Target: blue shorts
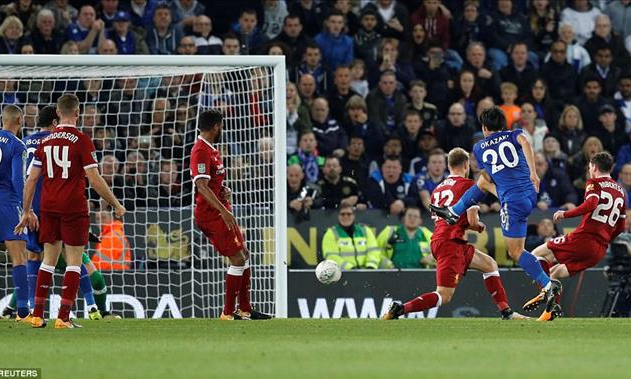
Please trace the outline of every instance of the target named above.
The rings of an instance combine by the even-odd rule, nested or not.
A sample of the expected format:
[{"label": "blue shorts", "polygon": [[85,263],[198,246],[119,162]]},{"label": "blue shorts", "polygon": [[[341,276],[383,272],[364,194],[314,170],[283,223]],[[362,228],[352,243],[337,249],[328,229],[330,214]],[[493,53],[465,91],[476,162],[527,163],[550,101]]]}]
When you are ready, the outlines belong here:
[{"label": "blue shorts", "polygon": [[513,199],[507,199],[501,203],[500,215],[502,232],[503,236],[513,238],[525,238],[527,234],[527,218],[536,205],[536,193],[535,196],[525,196],[521,198]]},{"label": "blue shorts", "polygon": [[27,241],[27,234],[21,234],[17,235],[14,233],[14,229],[20,221],[21,211],[21,207],[18,205],[0,205],[0,242],[16,240],[20,240]]}]

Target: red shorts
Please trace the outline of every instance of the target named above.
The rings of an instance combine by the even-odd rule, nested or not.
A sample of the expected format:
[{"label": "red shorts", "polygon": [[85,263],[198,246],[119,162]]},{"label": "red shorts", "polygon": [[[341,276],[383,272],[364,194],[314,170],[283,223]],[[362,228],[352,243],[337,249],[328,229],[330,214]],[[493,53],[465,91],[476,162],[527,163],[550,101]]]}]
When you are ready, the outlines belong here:
[{"label": "red shorts", "polygon": [[473,258],[475,250],[474,246],[463,240],[451,239],[449,240],[437,240],[431,242],[431,247],[432,253],[437,262],[436,273],[436,280],[437,286],[452,288],[456,287],[460,279],[466,272]]},{"label": "red shorts", "polygon": [[64,214],[42,211],[40,216],[39,235],[39,242],[43,244],[46,243],[53,243],[57,241],[63,241],[66,245],[73,246],[84,246],[88,243],[88,239],[90,223],[90,219],[88,214],[83,212],[79,213]]},{"label": "red shorts", "polygon": [[599,263],[606,253],[607,246],[596,241],[593,237],[570,233],[570,234],[558,237],[548,241],[546,245],[553,253],[558,263],[566,265],[571,276],[594,266]]},{"label": "red shorts", "polygon": [[197,225],[199,228],[209,239],[215,248],[221,255],[229,257],[234,255],[245,248],[244,241],[240,228],[229,230],[225,222],[219,216],[217,219],[209,220],[197,221]]}]

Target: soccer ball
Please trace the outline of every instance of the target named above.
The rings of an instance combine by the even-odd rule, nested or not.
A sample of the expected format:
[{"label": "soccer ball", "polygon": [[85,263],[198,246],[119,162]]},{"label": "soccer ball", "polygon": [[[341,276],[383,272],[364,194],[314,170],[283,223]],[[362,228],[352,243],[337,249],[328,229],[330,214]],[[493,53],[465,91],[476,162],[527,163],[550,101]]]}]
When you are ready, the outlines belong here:
[{"label": "soccer ball", "polygon": [[319,281],[324,284],[330,284],[338,281],[341,277],[342,273],[338,265],[335,261],[329,260],[324,260],[318,264],[315,270],[315,274],[318,280]]}]

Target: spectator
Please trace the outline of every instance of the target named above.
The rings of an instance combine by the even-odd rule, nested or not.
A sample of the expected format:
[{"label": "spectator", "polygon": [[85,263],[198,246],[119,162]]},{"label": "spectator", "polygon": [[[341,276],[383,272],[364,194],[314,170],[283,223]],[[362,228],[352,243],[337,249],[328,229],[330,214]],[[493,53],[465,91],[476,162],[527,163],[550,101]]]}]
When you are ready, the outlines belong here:
[{"label": "spectator", "polygon": [[319,97],[314,100],[311,110],[312,120],[312,129],[315,134],[318,141],[319,153],[325,157],[332,154],[338,157],[342,157],[348,142],[346,133],[338,121],[328,116],[330,115],[328,102],[325,98]]},{"label": "spectator", "polygon": [[352,178],[356,181],[359,188],[365,188],[369,173],[368,169],[369,165],[369,161],[365,154],[365,143],[363,137],[356,135],[350,135],[349,142],[346,153],[340,161],[342,168],[342,175]]},{"label": "spectator", "polygon": [[576,42],[572,25],[565,23],[561,23],[559,27],[559,40],[565,43],[567,47],[566,54],[566,59],[573,67],[578,74],[584,67],[585,67],[591,63],[591,57],[584,47]]},{"label": "spectator", "polygon": [[195,38],[195,44],[200,55],[221,55],[222,40],[218,37],[212,34],[212,22],[210,18],[204,15],[200,15],[195,17],[193,25],[193,31]]},{"label": "spectator", "polygon": [[22,22],[17,16],[7,16],[0,26],[0,41],[3,41],[0,45],[0,54],[19,54],[21,50],[21,46],[24,42],[23,36],[24,34],[24,28]]},{"label": "spectator", "polygon": [[298,15],[300,18],[306,34],[311,37],[319,33],[322,29],[322,20],[324,20],[326,5],[323,3],[311,0],[302,0],[291,3],[289,7],[289,13]]},{"label": "spectator", "polygon": [[566,43],[562,41],[557,41],[552,44],[550,59],[542,67],[540,73],[547,83],[549,92],[551,97],[560,101],[567,103],[571,102],[575,95],[578,78],[577,72],[567,59],[567,53],[568,49]]},{"label": "spectator", "polygon": [[366,67],[364,62],[360,59],[355,59],[351,65],[351,81],[350,85],[351,89],[357,93],[363,98],[367,96],[369,92],[369,85],[367,80]]},{"label": "spectator", "polygon": [[190,195],[183,185],[180,176],[181,170],[176,162],[172,160],[163,160],[160,165],[159,181],[157,191],[154,186],[149,189],[155,192],[150,195],[148,203],[149,207],[165,207],[180,208],[190,205],[192,200]]},{"label": "spectator", "polygon": [[492,65],[486,58],[486,51],[483,44],[479,42],[471,42],[466,49],[466,60],[464,63],[463,69],[473,72],[475,76],[475,81],[478,86],[483,92],[485,96],[499,97],[499,88],[501,81],[499,73],[493,69]]},{"label": "spectator", "polygon": [[594,29],[594,22],[596,17],[601,14],[600,9],[591,5],[588,0],[574,0],[570,2],[572,5],[565,8],[561,13],[561,22],[569,24],[572,26],[576,36],[576,40],[578,44],[583,45],[591,36]]},{"label": "spectator", "polygon": [[104,26],[107,30],[113,26],[113,21],[115,17],[117,12],[118,12],[119,0],[100,0],[100,5],[99,3],[98,9],[97,18],[102,20],[104,22]]},{"label": "spectator", "polygon": [[407,103],[404,95],[397,89],[395,72],[389,71],[385,71],[381,76],[377,88],[371,90],[366,99],[368,107],[368,116],[370,120],[378,125],[384,135],[389,135],[394,131],[396,127],[402,120],[403,112]]},{"label": "spectator", "polygon": [[99,55],[117,55],[118,53],[117,47],[114,41],[113,41],[109,39],[105,39],[99,44],[98,49],[98,51],[97,51]]},{"label": "spectator", "polygon": [[539,119],[537,117],[534,106],[530,103],[527,102],[522,104],[521,109],[521,117],[518,121],[518,125],[524,131],[524,135],[529,141],[535,152],[539,152],[543,151],[543,142],[544,138],[549,132],[549,130],[545,123],[545,120]]},{"label": "spectator", "polygon": [[171,0],[171,12],[174,23],[178,23],[187,28],[190,28],[194,26],[194,22],[197,16],[205,14],[205,7],[203,3],[197,0]]},{"label": "spectator", "polygon": [[537,118],[544,120],[550,129],[554,129],[556,127],[559,117],[555,102],[552,99],[548,92],[548,86],[546,80],[540,77],[535,80],[531,87],[530,91],[526,97],[525,101],[531,103],[535,108],[537,114]]},{"label": "spectator", "polygon": [[417,24],[412,27],[412,38],[410,42],[411,48],[411,61],[416,64],[416,62],[420,62],[427,58],[427,54],[429,49],[429,44],[426,38],[426,33],[424,28],[422,24]]},{"label": "spectator", "polygon": [[257,12],[253,9],[249,8],[243,10],[239,16],[238,23],[233,26],[233,31],[238,37],[241,43],[241,53],[244,55],[249,55],[255,52],[267,42],[267,38],[258,27],[258,19]]},{"label": "spectator", "polygon": [[360,25],[358,30],[354,37],[354,49],[356,57],[362,59],[362,61],[370,67],[376,65],[379,48],[383,37],[378,27],[378,17],[377,12],[374,7],[367,6],[362,9],[360,19]]},{"label": "spectator", "polygon": [[536,234],[528,234],[526,238],[526,246],[525,246],[528,251],[531,251],[538,247],[547,242],[558,235],[556,228],[552,220],[548,218],[543,218],[545,219],[541,219],[537,225]]},{"label": "spectator", "polygon": [[142,28],[147,31],[152,28],[153,24],[153,17],[157,7],[161,2],[157,0],[131,0],[126,10],[130,13],[132,25],[137,28]]},{"label": "spectator", "polygon": [[308,74],[313,76],[317,84],[317,91],[323,93],[326,91],[328,84],[327,76],[328,78],[327,68],[323,65],[320,47],[316,43],[306,46],[302,62],[296,70],[295,76],[299,80],[303,75]]},{"label": "spectator", "polygon": [[124,11],[118,11],[113,19],[113,27],[107,31],[107,37],[112,40],[113,40],[117,48],[119,54],[125,55],[142,54],[148,54],[149,50],[145,41],[137,32],[130,28],[130,14]]},{"label": "spectator", "polygon": [[[631,164],[627,163],[622,166],[620,172],[618,183],[620,183],[625,190],[627,200],[631,194]],[[631,202],[627,201],[626,203],[627,215],[631,207]]]},{"label": "spectator", "polygon": [[373,8],[379,16],[379,20],[384,37],[391,37],[401,40],[405,39],[407,31],[410,30],[408,10],[402,2],[391,0],[379,0],[371,4],[367,4],[364,8]]},{"label": "spectator", "polygon": [[569,156],[573,156],[580,151],[586,136],[585,132],[583,130],[583,123],[580,112],[576,106],[572,105],[567,105],[562,111],[558,124],[558,128],[553,133],[557,139],[561,144],[561,150]]},{"label": "spectator", "polygon": [[293,83],[289,82],[287,84],[287,98],[286,102],[287,108],[287,114],[286,119],[287,123],[286,132],[286,150],[288,155],[292,155],[296,152],[298,145],[298,137],[302,132],[310,127],[310,119],[308,114],[305,115],[309,121],[308,125],[298,113],[298,111],[301,101],[298,95],[296,87]]},{"label": "spectator", "polygon": [[588,165],[594,155],[604,151],[601,141],[595,137],[587,137],[584,142],[581,150],[570,158],[571,164],[568,171],[573,179],[574,179],[572,183],[576,189],[582,192],[585,188],[588,170]]},{"label": "spectator", "polygon": [[23,28],[27,28],[29,30],[33,28],[35,24],[36,15],[37,15],[41,8],[40,5],[33,4],[33,0],[15,0],[1,7],[0,8],[0,14],[4,17],[1,17],[5,19],[11,16],[15,16],[21,21]]},{"label": "spectator", "polygon": [[351,80],[350,67],[343,65],[337,68],[335,72],[333,87],[327,97],[329,101],[331,112],[331,118],[341,121],[344,119],[346,104],[351,97],[358,94],[350,88],[350,84]]},{"label": "spectator", "polygon": [[[311,108],[316,97],[316,81],[313,75],[309,74],[304,74],[299,77],[298,84],[298,92],[301,98],[302,103],[301,104],[298,111],[299,113],[306,112],[310,115],[311,113]],[[309,124],[311,123],[309,120]]]},{"label": "spectator", "polygon": [[434,132],[430,129],[420,129],[417,145],[418,155],[410,161],[408,173],[413,177],[417,175],[426,173],[427,169],[429,154],[439,146]]},{"label": "spectator", "polygon": [[375,159],[381,154],[384,142],[384,137],[380,126],[368,118],[366,101],[357,94],[349,99],[346,105],[347,116],[348,122],[345,127],[347,135],[357,135],[364,139],[366,149],[366,153],[369,159]]},{"label": "spectator", "polygon": [[224,37],[222,48],[222,55],[241,55],[241,44],[238,36],[233,33],[227,33]]},{"label": "spectator", "polygon": [[293,69],[296,65],[299,65],[303,58],[305,52],[306,46],[312,46],[316,43],[309,37],[305,33],[299,16],[294,14],[289,14],[284,20],[282,30],[274,40],[285,44],[291,49],[288,55],[289,69]]},{"label": "spectator", "polygon": [[375,209],[381,209],[386,211],[391,215],[399,215],[405,210],[406,204],[416,204],[419,197],[415,197],[411,187],[412,179],[408,174],[404,173],[400,158],[397,156],[387,156],[379,171],[375,171],[371,173],[366,186],[365,195],[371,207]]},{"label": "spectator", "polygon": [[267,39],[271,40],[275,38],[280,34],[284,24],[284,20],[288,14],[286,3],[284,1],[274,0],[263,0],[264,8],[264,22],[262,30]]},{"label": "spectator", "polygon": [[594,55],[595,61],[591,63],[582,70],[580,76],[580,83],[584,83],[588,78],[595,77],[600,81],[602,92],[605,97],[612,97],[616,90],[618,79],[622,71],[617,67],[611,65],[613,59],[610,47],[606,45],[598,46]]},{"label": "spectator", "polygon": [[118,125],[117,135],[122,137],[138,135],[138,128],[141,123],[141,117],[143,106],[143,91],[137,91],[138,83],[138,79],[133,77],[128,78],[121,78],[115,81],[115,86],[110,93],[110,99],[108,113],[108,125]]},{"label": "spectator", "polygon": [[60,53],[62,55],[78,55],[79,53],[79,45],[74,41],[67,41],[62,45]]},{"label": "spectator", "polygon": [[314,39],[322,51],[322,61],[328,68],[332,72],[336,69],[338,65],[350,65],[354,58],[353,49],[353,39],[343,31],[345,24],[344,15],[340,12],[336,10],[330,12],[326,20],[325,26],[325,30],[317,35]]},{"label": "spectator", "polygon": [[[493,13],[493,17],[495,29],[494,32],[495,38],[491,41],[491,46],[488,50],[488,54],[492,59],[495,70],[499,71],[508,64],[508,54],[511,46],[517,42],[525,43],[528,46],[532,46],[533,35],[528,21],[525,16],[514,10],[514,5],[512,0],[498,0],[498,11]],[[530,52],[529,59],[535,68],[538,68],[538,59],[534,53]]]},{"label": "spectator", "polygon": [[464,107],[466,116],[475,116],[475,109],[478,102],[484,95],[484,94],[475,81],[475,76],[473,72],[465,69],[460,72],[457,77],[452,92],[452,97],[451,102],[460,104]]},{"label": "spectator", "polygon": [[432,232],[422,225],[421,211],[418,207],[412,206],[405,209],[402,219],[402,224],[395,226],[388,226],[381,232],[377,238],[377,242],[382,251],[382,255],[386,260],[381,260],[386,262],[386,268],[391,268],[391,266],[401,269],[408,268],[428,268],[435,265],[435,261],[431,254],[430,243]]},{"label": "spectator", "polygon": [[439,122],[436,128],[436,133],[438,137],[439,145],[447,151],[452,149],[455,147],[461,147],[468,151],[471,151],[473,144],[473,135],[475,130],[472,124],[467,118],[464,107],[459,103],[455,103],[450,106],[446,120]]},{"label": "spectator", "polygon": [[408,88],[410,81],[414,79],[414,73],[411,65],[401,60],[399,54],[399,45],[398,40],[391,38],[383,38],[379,47],[379,52],[377,61],[369,73],[369,84],[372,86],[376,85],[379,80],[381,74],[387,71],[391,71],[395,73],[399,88]]},{"label": "spectator", "polygon": [[606,104],[610,104],[610,102],[601,95],[601,82],[596,76],[587,77],[582,81],[583,85],[582,95],[575,101],[575,105],[579,108],[585,127],[585,132],[589,134],[597,128],[600,108]]},{"label": "spectator", "polygon": [[628,68],[630,56],[628,51],[625,49],[624,40],[617,34],[612,32],[611,20],[608,15],[602,14],[596,17],[594,31],[590,39],[586,42],[584,46],[589,53],[592,59],[594,59],[598,48],[605,46],[609,47],[613,56],[613,65],[622,68]]},{"label": "spectator", "polygon": [[364,201],[356,181],[350,177],[342,176],[342,167],[339,159],[335,156],[330,156],[326,158],[325,163],[322,169],[323,176],[317,183],[317,187],[321,196],[317,202],[317,206],[321,206],[325,209],[336,209],[343,205],[349,205],[359,209],[365,209],[366,205]]},{"label": "spectator", "polygon": [[361,269],[376,269],[380,267],[381,257],[379,248],[377,245],[376,239],[371,229],[365,225],[355,223],[355,217],[353,207],[349,205],[345,205],[338,208],[338,224],[327,229],[323,237],[322,244],[322,253],[323,259],[329,259],[334,261],[339,265],[342,270]]},{"label": "spectator", "polygon": [[480,14],[478,10],[479,6],[479,1],[475,0],[465,0],[463,16],[453,24],[453,30],[450,47],[455,49],[460,56],[468,55],[469,47],[473,44],[483,47],[485,45],[489,45],[493,38],[493,20],[488,14]]},{"label": "spectator", "polygon": [[613,176],[617,175],[626,164],[631,163],[631,134],[630,132],[625,140],[626,144],[620,147],[616,156],[615,167],[613,171]]},{"label": "spectator", "polygon": [[80,9],[77,19],[69,24],[66,29],[66,39],[77,42],[80,53],[84,54],[88,53],[92,54],[96,53],[97,48],[99,41],[105,38],[105,32],[104,21],[96,19],[96,14],[94,8],[89,5],[83,5]]},{"label": "spectator", "polygon": [[427,100],[437,107],[439,114],[444,114],[448,105],[449,95],[450,89],[453,85],[453,74],[451,70],[444,61],[445,54],[441,47],[432,45],[428,49],[427,58],[415,62],[415,71],[418,79],[423,80],[427,85],[428,96]]},{"label": "spectator", "polygon": [[450,21],[448,16],[444,14],[440,6],[440,0],[423,0],[423,3],[416,12],[410,15],[410,22],[413,24],[422,24],[426,33],[426,39],[431,43],[438,43],[446,51],[450,46]]},{"label": "spectator", "polygon": [[551,167],[563,170],[567,170],[568,164],[568,156],[561,150],[561,146],[559,141],[553,134],[549,134],[544,138],[543,145],[543,151],[550,166]]},{"label": "spectator", "polygon": [[558,36],[558,32],[559,14],[550,0],[539,0],[537,1],[531,1],[529,9],[530,25],[534,35],[534,44],[533,49],[539,57],[542,62],[545,55],[550,49],[553,42],[557,40]]},{"label": "spectator", "polygon": [[552,210],[560,208],[569,210],[575,208],[578,201],[578,197],[566,172],[549,166],[548,161],[543,153],[535,153],[535,164],[536,172],[540,179],[540,188],[538,193],[537,206],[540,210]]},{"label": "spectator", "polygon": [[408,162],[418,155],[418,140],[423,122],[418,112],[414,110],[405,110],[403,125],[397,128],[396,132],[401,139],[403,147],[402,154]]},{"label": "spectator", "polygon": [[68,25],[78,16],[78,11],[75,7],[70,4],[68,0],[50,0],[45,6],[46,9],[50,9],[53,13],[55,18],[55,23],[57,31],[63,33]]},{"label": "spectator", "polygon": [[287,167],[287,199],[289,211],[296,216],[296,221],[308,220],[310,209],[312,208],[314,201],[314,197],[318,195],[317,190],[313,185],[310,186],[305,183],[304,179],[305,177],[301,166],[297,164],[292,164]]},{"label": "spectator", "polygon": [[97,213],[97,223],[100,227],[100,241],[95,247],[95,253],[91,258],[92,262],[99,271],[112,271],[127,270],[131,269],[132,265],[130,245],[125,234],[123,223],[113,217],[110,210],[104,210]]},{"label": "spectator", "polygon": [[518,94],[518,98],[523,98],[528,92],[537,77],[537,70],[534,69],[528,60],[529,51],[528,46],[524,43],[516,42],[510,48],[511,63],[509,64],[500,71],[500,76],[503,82],[511,82],[517,86]]},{"label": "spectator", "polygon": [[[106,151],[100,150],[102,154],[99,161],[99,170],[104,180],[112,190],[117,199],[123,199],[124,195],[124,179],[120,174],[120,162],[112,153],[114,149],[112,148]],[[98,210],[105,210],[109,209],[108,203],[103,199],[99,195],[91,186],[88,192],[91,204],[91,208]],[[96,131],[94,141],[97,152],[101,146],[104,135]],[[105,128],[99,128],[104,132]]]},{"label": "spectator", "polygon": [[631,6],[630,8],[631,0],[621,0],[619,1],[611,1],[606,8],[605,13],[610,17],[613,30],[619,35],[626,38],[627,36],[631,35]]},{"label": "spectator", "polygon": [[37,16],[35,28],[31,32],[30,38],[32,42],[35,53],[40,54],[59,54],[64,41],[64,37],[56,28],[54,15],[52,11],[48,9],[41,9]]},{"label": "spectator", "polygon": [[598,126],[590,135],[597,137],[602,142],[604,150],[609,151],[614,157],[622,145],[626,142],[627,138],[623,123],[618,122],[615,108],[608,104],[604,104],[599,110],[599,122]]},{"label": "spectator", "polygon": [[141,153],[137,151],[130,151],[127,155],[124,167],[124,182],[125,189],[124,193],[125,207],[130,210],[132,210],[137,207],[147,207],[148,195],[148,185],[149,187],[147,161]]},{"label": "spectator", "polygon": [[196,55],[197,53],[197,48],[195,42],[195,40],[193,36],[184,36],[180,41],[178,47],[178,54],[181,55]]},{"label": "spectator", "polygon": [[518,89],[516,85],[510,82],[503,82],[500,87],[501,91],[501,95],[503,102],[500,106],[500,108],[504,113],[506,120],[506,125],[508,129],[512,129],[514,122],[520,119],[521,115],[521,109],[515,102],[518,96]]},{"label": "spectator", "polygon": [[172,17],[170,7],[164,3],[156,6],[153,18],[153,24],[147,31],[146,42],[151,54],[158,55],[171,55],[177,53],[177,45],[184,35],[182,25],[172,22]]},{"label": "spectator", "polygon": [[422,123],[425,128],[432,128],[434,123],[438,120],[438,111],[435,105],[424,101],[427,94],[426,84],[420,80],[416,80],[414,81],[410,82],[410,89],[408,94],[410,99],[410,101],[407,106],[407,110],[415,110],[421,115]]},{"label": "spectator", "polygon": [[618,91],[614,94],[613,99],[615,107],[621,112],[624,117],[625,123],[625,131],[630,133],[631,129],[631,74],[627,73],[620,74],[618,81]]},{"label": "spectator", "polygon": [[413,180],[411,195],[414,196],[418,196],[419,203],[423,206],[426,211],[430,211],[429,206],[432,200],[431,195],[435,189],[448,175],[446,161],[446,155],[444,150],[438,148],[429,153],[428,159],[427,171],[416,176]]},{"label": "spectator", "polygon": [[299,143],[299,147],[296,154],[292,155],[288,160],[288,165],[297,164],[301,166],[305,174],[306,182],[309,183],[316,183],[320,175],[320,169],[324,164],[324,158],[319,155],[317,148],[317,140],[315,135],[312,131],[307,130],[300,136]]}]

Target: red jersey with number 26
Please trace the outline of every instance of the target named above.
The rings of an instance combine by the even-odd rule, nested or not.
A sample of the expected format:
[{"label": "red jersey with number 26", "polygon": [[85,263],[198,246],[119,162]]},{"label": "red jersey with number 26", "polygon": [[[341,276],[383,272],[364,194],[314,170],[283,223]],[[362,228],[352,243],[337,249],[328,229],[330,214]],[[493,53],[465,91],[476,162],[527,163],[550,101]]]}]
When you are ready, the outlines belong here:
[{"label": "red jersey with number 26", "polygon": [[88,213],[87,199],[85,195],[86,185],[86,179],[85,170],[98,167],[94,145],[90,138],[71,125],[60,125],[43,139],[35,152],[32,164],[42,169],[41,176],[43,177],[41,197],[41,211],[63,214]]},{"label": "red jersey with number 26", "polygon": [[[223,182],[226,176],[226,171],[221,158],[220,151],[214,147],[207,141],[200,136],[192,149],[190,164],[191,175],[194,183],[201,178],[209,179],[208,185],[211,190],[228,210],[231,210],[230,204],[224,200],[222,194]],[[197,221],[213,219],[218,217],[219,213],[212,205],[208,203],[198,191],[196,195],[195,217]]]},{"label": "red jersey with number 26", "polygon": [[584,198],[586,202],[589,198],[596,197],[598,200],[598,204],[592,212],[583,215],[581,222],[577,228],[572,233],[588,234],[595,237],[597,241],[603,244],[609,244],[614,234],[623,230],[625,221],[626,195],[625,190],[615,181],[609,177],[604,177],[587,180]]},{"label": "red jersey with number 26", "polygon": [[[474,185],[474,181],[470,179],[458,176],[449,176],[440,183],[433,191],[431,197],[431,201],[433,205],[442,206],[454,206],[458,201],[471,186]],[[457,239],[464,239],[464,235],[465,231],[469,225],[467,219],[466,214],[463,214],[455,225],[450,225],[442,219],[435,220],[435,226],[431,241]]]}]

